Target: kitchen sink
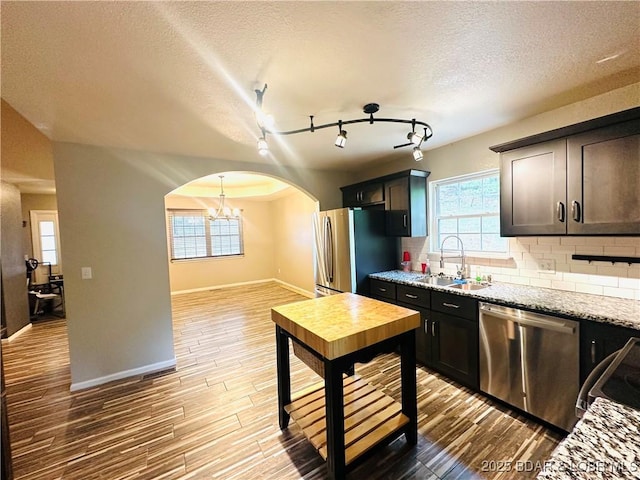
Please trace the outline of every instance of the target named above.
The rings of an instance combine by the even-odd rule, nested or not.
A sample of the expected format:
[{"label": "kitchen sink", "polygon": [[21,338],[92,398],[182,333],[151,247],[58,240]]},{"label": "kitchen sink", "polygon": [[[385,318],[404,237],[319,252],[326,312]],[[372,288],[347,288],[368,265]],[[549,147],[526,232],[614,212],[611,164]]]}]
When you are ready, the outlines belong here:
[{"label": "kitchen sink", "polygon": [[453,279],[452,278],[444,277],[422,277],[419,281],[429,284],[443,286],[449,286],[453,283]]},{"label": "kitchen sink", "polygon": [[465,284],[450,284],[446,285],[447,287],[456,289],[461,290],[466,290],[471,291],[483,289],[487,287],[489,285],[475,284],[471,283],[467,283]]}]

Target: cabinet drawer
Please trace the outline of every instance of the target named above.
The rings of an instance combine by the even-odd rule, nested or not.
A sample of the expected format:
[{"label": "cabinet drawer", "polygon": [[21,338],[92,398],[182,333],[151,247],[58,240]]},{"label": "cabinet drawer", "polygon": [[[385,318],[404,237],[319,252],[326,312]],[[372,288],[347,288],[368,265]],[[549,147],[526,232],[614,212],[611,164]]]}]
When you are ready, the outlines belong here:
[{"label": "cabinet drawer", "polygon": [[426,289],[404,285],[397,285],[396,289],[397,301],[424,308],[430,308],[431,298],[431,292]]},{"label": "cabinet drawer", "polygon": [[431,301],[431,309],[437,311],[453,315],[475,321],[477,321],[477,300],[473,298],[457,295],[439,291],[433,291]]},{"label": "cabinet drawer", "polygon": [[380,280],[374,279],[370,279],[370,285],[371,289],[370,294],[374,296],[386,298],[393,300],[397,299],[396,298],[396,285],[392,283]]}]

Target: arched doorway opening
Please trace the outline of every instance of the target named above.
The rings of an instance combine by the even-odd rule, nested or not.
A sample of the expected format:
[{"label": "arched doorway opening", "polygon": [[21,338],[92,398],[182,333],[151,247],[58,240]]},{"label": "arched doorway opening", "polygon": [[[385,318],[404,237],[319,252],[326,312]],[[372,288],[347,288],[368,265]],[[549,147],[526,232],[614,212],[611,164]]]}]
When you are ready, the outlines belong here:
[{"label": "arched doorway opening", "polygon": [[[206,290],[228,286],[262,282],[274,280],[307,296],[313,296],[314,285],[313,270],[313,238],[312,215],[320,208],[317,200],[299,188],[279,178],[253,172],[225,171],[199,178],[175,189],[165,196],[165,206],[167,213],[167,237],[170,287],[172,294]],[[224,195],[225,206],[240,213],[237,219],[214,219],[211,215],[220,207],[222,191]]]}]

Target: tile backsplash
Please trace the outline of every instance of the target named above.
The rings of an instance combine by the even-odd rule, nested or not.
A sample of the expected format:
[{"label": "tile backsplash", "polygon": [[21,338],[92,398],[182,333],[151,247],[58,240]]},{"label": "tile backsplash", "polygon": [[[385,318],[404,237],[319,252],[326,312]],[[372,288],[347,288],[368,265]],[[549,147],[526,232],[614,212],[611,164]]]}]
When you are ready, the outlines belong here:
[{"label": "tile backsplash", "polygon": [[[640,257],[640,237],[517,237],[509,239],[508,245],[509,251],[498,258],[476,257],[467,254],[467,260],[472,278],[478,274],[485,275],[491,274],[494,281],[522,284],[534,286],[640,300],[640,264],[617,263],[613,265],[609,262],[590,262],[570,259],[572,254]],[[430,253],[428,237],[402,238],[402,251],[410,251],[413,270],[419,271],[421,267],[420,263],[429,259],[433,273],[439,273],[440,252]],[[444,273],[455,274],[460,260],[446,260]],[[447,251],[448,256],[456,254]]]}]

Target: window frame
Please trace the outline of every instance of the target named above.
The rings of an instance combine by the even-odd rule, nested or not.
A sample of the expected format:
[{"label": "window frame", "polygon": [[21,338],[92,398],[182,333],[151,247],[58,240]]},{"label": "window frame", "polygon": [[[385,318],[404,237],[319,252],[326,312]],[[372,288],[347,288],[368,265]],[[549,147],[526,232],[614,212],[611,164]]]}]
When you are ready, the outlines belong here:
[{"label": "window frame", "polygon": [[[195,261],[202,260],[239,257],[244,257],[244,242],[242,214],[233,219],[212,219],[207,209],[188,209],[172,208],[166,210],[167,216],[167,226],[169,257],[171,262]],[[200,218],[204,219],[204,235],[197,235],[174,237],[174,225],[173,220],[176,216]],[[175,257],[175,238],[195,238],[204,236],[206,254],[186,257]],[[230,253],[214,254],[215,237],[230,237],[238,237],[239,245],[239,253]],[[214,233],[213,227],[216,222],[238,222],[238,235],[223,234],[222,235]]]},{"label": "window frame", "polygon": [[[440,250],[439,238],[440,234],[438,227],[438,220],[442,218],[479,218],[496,216],[500,219],[500,203],[498,199],[497,210],[494,212],[487,212],[472,214],[452,215],[448,217],[439,216],[438,187],[474,180],[483,179],[489,177],[497,177],[499,190],[500,176],[500,172],[498,168],[492,169],[431,181],[429,185],[430,197],[430,231],[429,248],[430,252],[439,254]],[[473,250],[465,246],[465,254],[469,256],[478,257],[503,258],[509,256],[509,245],[507,237],[502,237],[504,244],[504,250],[497,251],[479,250]],[[457,248],[457,244],[452,239],[452,244],[450,248],[448,242],[444,251]]]}]

